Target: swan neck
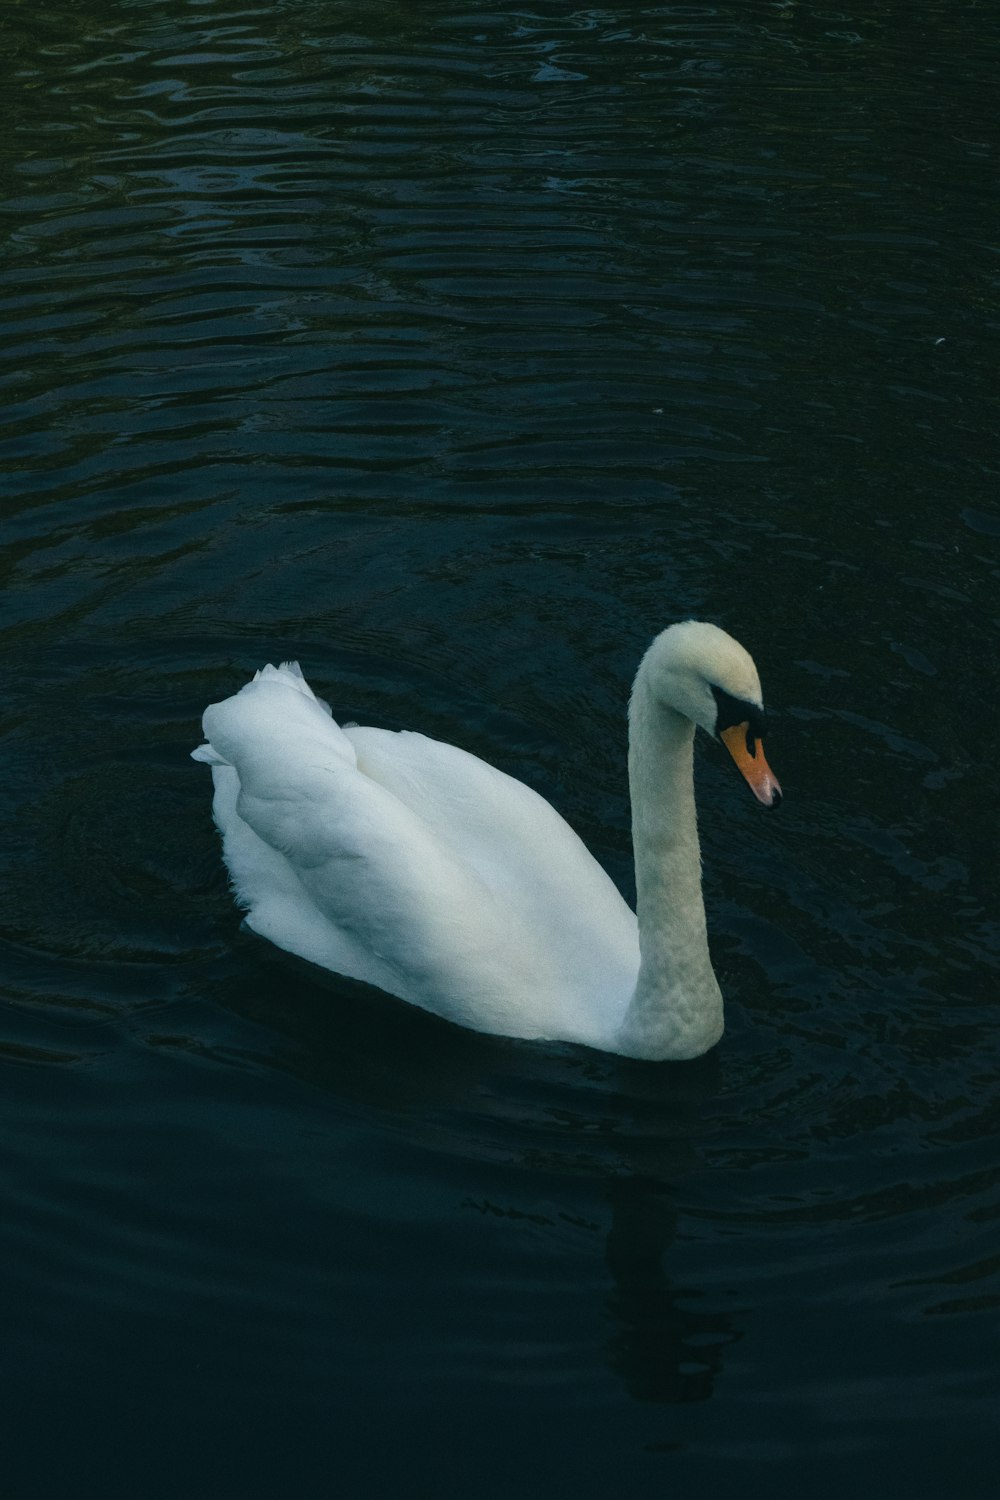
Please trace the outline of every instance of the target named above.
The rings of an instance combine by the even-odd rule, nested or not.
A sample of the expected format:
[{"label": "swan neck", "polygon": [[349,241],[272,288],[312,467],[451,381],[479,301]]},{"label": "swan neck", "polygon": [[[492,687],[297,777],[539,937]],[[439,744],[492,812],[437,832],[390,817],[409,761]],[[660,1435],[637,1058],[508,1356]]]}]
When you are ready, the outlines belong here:
[{"label": "swan neck", "polygon": [[723,1030],[722,999],[710,960],[701,882],[701,865],[693,778],[694,724],[653,695],[640,667],[630,706],[629,769],[641,968],[622,1028],[622,1050],[630,1055],[653,1058],[681,1058],[699,1056],[719,1039]]}]

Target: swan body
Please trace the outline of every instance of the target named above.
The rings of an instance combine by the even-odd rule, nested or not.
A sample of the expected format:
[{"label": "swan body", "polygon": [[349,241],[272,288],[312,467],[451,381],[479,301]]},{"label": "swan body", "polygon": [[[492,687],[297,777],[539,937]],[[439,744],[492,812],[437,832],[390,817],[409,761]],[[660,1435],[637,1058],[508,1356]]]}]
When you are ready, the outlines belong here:
[{"label": "swan body", "polygon": [[694,724],[723,737],[760,799],[771,806],[781,794],[758,745],[762,704],[756,669],[746,651],[716,626],[687,621],[658,635],[640,665],[630,705],[629,777],[632,797],[638,917],[560,814],[529,787],[461,749],[415,733],[339,725],[293,663],[264,667],[241,691],[205,711],[205,744],[192,754],[213,767],[214,811],[235,893],[251,928],[281,948],[474,1029],[513,1037],[566,1040],[625,1055],[658,1059],[693,1057],[707,1050],[723,1032],[722,1000],[708,955],[693,788]]}]

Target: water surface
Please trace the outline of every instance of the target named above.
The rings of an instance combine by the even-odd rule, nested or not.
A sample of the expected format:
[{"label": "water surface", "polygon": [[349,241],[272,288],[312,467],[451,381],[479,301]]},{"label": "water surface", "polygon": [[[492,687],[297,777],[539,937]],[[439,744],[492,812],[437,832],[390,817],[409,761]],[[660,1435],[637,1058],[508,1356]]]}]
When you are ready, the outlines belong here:
[{"label": "water surface", "polygon": [[[7,1482],[18,1495],[593,1495],[695,1484],[710,1494],[994,1494],[1000,1196],[995,784],[997,618],[995,9],[969,4],[478,5],[132,0],[12,4],[3,11],[1,565],[5,607],[2,1074]],[[698,764],[709,928],[728,1010],[725,1042],[699,1064],[658,1066],[463,1033],[278,954],[240,932],[210,821],[207,772],[188,761],[203,705],[231,692],[263,661],[295,656],[341,716],[456,740],[550,796],[631,897],[623,711],[635,663],[653,632],[691,613],[719,621],[755,652],[777,726],[768,749],[787,801],[768,817],[708,744]]]}]

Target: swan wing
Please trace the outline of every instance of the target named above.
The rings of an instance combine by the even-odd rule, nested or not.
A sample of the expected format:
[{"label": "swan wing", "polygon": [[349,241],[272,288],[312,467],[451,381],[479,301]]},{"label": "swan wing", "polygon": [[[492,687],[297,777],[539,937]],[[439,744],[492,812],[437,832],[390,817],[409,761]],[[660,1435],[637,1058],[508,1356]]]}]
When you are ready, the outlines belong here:
[{"label": "swan wing", "polygon": [[[579,945],[589,923],[611,915],[612,940],[588,945],[603,953],[603,1003],[619,1017],[622,959],[634,938],[634,919],[608,879],[552,808],[520,783],[465,753],[418,735],[340,728],[312,693],[296,667],[267,668],[236,695],[208,709],[203,722],[208,744],[194,755],[213,764],[216,819],[223,834],[225,858],[250,926],[278,945],[333,970],[362,979],[468,1026],[519,1036],[574,1036],[594,1043],[594,976],[580,960]],[[585,904],[556,900],[555,887],[559,868]],[[579,978],[589,981],[589,991],[575,992]],[[561,859],[548,847],[553,841],[564,850]]]},{"label": "swan wing", "polygon": [[411,731],[395,732],[353,725],[344,731],[357,753],[358,766],[405,805],[476,875],[521,928],[538,932],[551,952],[556,950],[578,993],[597,990],[606,1008],[624,983],[630,995],[638,968],[637,922],[615,885],[578,836],[546,800],[522,782],[460,748]]}]

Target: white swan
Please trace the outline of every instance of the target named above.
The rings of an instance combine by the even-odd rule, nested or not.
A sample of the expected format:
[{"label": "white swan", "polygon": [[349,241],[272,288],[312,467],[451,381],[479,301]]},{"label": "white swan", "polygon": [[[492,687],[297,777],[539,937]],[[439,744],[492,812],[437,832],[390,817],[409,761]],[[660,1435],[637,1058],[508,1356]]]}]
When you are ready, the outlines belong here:
[{"label": "white swan", "polygon": [[722,739],[762,804],[776,805],[781,792],[761,749],[763,714],[758,674],[746,649],[714,625],[688,620],[657,635],[639,666],[629,708],[629,766],[638,917],[560,814],[528,787],[459,748],[412,733],[336,724],[294,663],[265,667],[235,695],[208,708],[202,721],[207,742],[192,755],[213,765],[215,815],[234,889],[250,927],[277,946],[477,1030],[515,1037],[566,1040],[633,1057],[680,1060],[705,1053],[723,1032],[723,1003],[708,952],[693,785],[694,726]]}]

